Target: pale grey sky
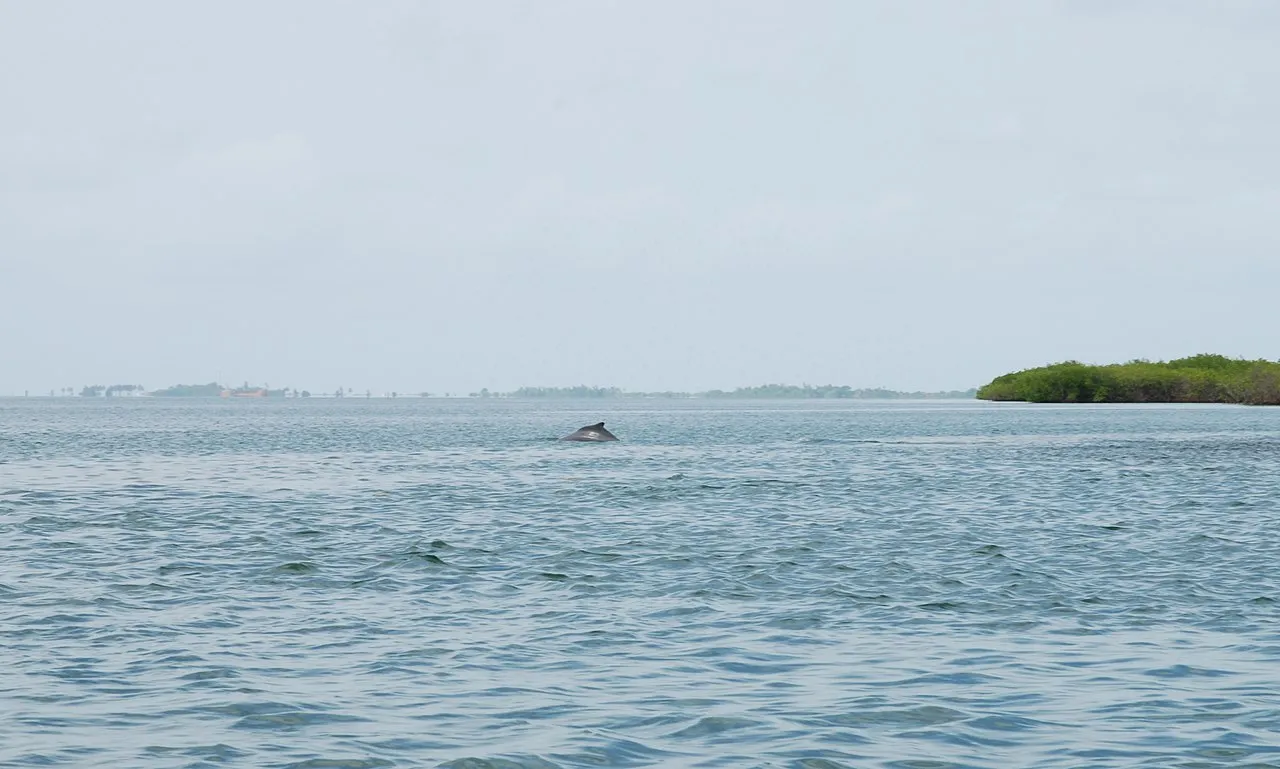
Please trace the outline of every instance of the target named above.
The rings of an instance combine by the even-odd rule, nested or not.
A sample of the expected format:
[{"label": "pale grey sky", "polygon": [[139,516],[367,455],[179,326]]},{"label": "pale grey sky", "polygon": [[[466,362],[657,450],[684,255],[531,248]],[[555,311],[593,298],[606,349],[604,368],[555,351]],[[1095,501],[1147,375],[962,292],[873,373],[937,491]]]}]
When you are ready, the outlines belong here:
[{"label": "pale grey sky", "polygon": [[443,392],[586,383],[641,389],[700,389],[782,381],[925,389],[972,387],[1008,370],[1069,358],[1103,362],[1208,352],[1277,359],[1280,262],[1280,2],[1215,0],[800,1],[227,2],[0,0],[0,394],[89,384],[265,381],[274,386]]}]

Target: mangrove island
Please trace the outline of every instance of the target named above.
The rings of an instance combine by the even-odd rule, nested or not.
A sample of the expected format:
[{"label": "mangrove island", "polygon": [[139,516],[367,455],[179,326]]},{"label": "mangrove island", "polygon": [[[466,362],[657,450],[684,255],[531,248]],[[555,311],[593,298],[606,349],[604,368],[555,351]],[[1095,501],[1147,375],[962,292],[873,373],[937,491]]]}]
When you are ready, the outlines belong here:
[{"label": "mangrove island", "polygon": [[1235,359],[1213,354],[1201,354],[1166,362],[1137,360],[1122,364],[1089,365],[1075,361],[1068,361],[1003,375],[977,390],[977,399],[993,401],[1021,401],[1037,403],[1217,403],[1259,405],[1280,405],[1280,362]]}]

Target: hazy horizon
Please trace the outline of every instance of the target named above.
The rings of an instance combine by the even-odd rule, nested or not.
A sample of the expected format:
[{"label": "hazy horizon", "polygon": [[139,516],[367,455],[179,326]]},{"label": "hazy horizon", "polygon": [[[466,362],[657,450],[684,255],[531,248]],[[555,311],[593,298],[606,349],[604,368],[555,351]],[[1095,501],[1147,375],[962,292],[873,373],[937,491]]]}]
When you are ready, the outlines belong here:
[{"label": "hazy horizon", "polygon": [[[343,397],[473,397],[518,397],[540,399],[562,399],[570,396],[563,393],[547,394],[529,394],[521,391],[545,389],[572,390],[581,387],[604,390],[618,390],[614,395],[583,395],[587,398],[621,398],[652,395],[699,396],[720,393],[728,394],[757,387],[810,387],[821,390],[830,387],[842,387],[834,383],[801,383],[794,385],[783,383],[769,383],[762,385],[695,391],[641,391],[604,385],[580,385],[558,388],[543,388],[535,385],[504,391],[482,388],[472,391],[432,391],[420,389],[376,390],[369,388],[343,387]],[[305,391],[309,397],[334,397],[339,389],[281,386],[275,384],[249,381],[237,384],[224,382],[182,383],[160,387],[125,385],[136,389],[107,395],[105,391],[122,384],[106,385],[97,384],[72,388],[67,386],[34,392],[0,393],[0,398],[27,397],[84,397],[84,390],[98,390],[91,397],[128,397],[150,396],[160,391],[180,387],[200,387],[216,384],[231,390],[259,390],[268,389],[272,392],[287,391],[288,397],[294,397]],[[977,388],[962,388],[934,391],[896,391],[883,388],[849,386],[854,393],[882,391],[905,395],[919,394],[933,396],[974,392]],[[766,398],[794,398],[799,396],[762,395]],[[179,395],[174,397],[180,399],[191,397],[213,397],[202,395]]]},{"label": "hazy horizon", "polygon": [[1274,293],[1280,282],[1279,211],[1280,5],[1259,0],[1206,4],[1149,0],[995,2],[616,3],[230,2],[205,6],[152,2],[0,2],[0,355],[0,395],[131,381],[153,388],[213,381],[331,390],[463,392],[587,384],[642,391],[730,389],[773,382],[932,391],[974,388],[1005,372],[1072,358],[1096,364],[1212,353],[1275,360]]}]

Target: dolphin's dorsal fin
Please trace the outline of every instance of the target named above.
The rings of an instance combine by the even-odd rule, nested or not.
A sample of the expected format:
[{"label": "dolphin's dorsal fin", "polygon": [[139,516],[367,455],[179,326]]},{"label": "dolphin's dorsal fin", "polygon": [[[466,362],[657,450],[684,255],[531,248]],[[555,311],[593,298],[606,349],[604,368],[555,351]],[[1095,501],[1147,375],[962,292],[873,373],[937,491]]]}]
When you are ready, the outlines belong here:
[{"label": "dolphin's dorsal fin", "polygon": [[601,442],[614,441],[619,440],[603,426],[606,424],[602,421],[591,425],[584,426],[563,439],[573,441]]}]

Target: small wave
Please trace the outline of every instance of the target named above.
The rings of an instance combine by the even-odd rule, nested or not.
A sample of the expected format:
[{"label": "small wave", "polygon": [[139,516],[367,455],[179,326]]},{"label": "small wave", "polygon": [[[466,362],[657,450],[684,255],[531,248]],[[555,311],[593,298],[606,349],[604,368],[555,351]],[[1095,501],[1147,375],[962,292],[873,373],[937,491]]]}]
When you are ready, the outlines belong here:
[{"label": "small wave", "polygon": [[190,681],[203,681],[221,679],[233,679],[238,678],[242,675],[237,671],[233,669],[224,667],[192,672],[180,677],[181,680]]},{"label": "small wave", "polygon": [[295,710],[282,712],[253,714],[245,716],[235,723],[233,727],[243,729],[290,730],[309,726],[348,723],[369,722],[369,718],[358,716],[343,715],[321,712]]},{"label": "small wave", "polygon": [[1144,671],[1147,676],[1162,678],[1220,677],[1232,675],[1230,671],[1196,667],[1183,664],[1178,664],[1172,666]]},{"label": "small wave", "polygon": [[668,735],[675,739],[713,736],[761,725],[760,721],[742,717],[732,717],[717,716],[702,718],[692,725]]},{"label": "small wave", "polygon": [[930,705],[904,709],[875,710],[857,711],[820,718],[830,725],[848,727],[889,726],[901,727],[922,726],[931,726],[965,720],[969,715],[947,707]]},{"label": "small wave", "polygon": [[335,759],[315,758],[283,765],[283,769],[378,769],[395,766],[394,762],[383,759]]},{"label": "small wave", "polygon": [[304,561],[288,562],[275,567],[274,571],[281,573],[292,574],[311,574],[319,571],[319,567],[312,562]]},{"label": "small wave", "polygon": [[561,769],[561,765],[552,762],[535,755],[525,756],[516,755],[507,757],[487,758],[475,758],[471,757],[456,759],[439,764],[437,769]]},{"label": "small wave", "polygon": [[1026,717],[1004,714],[1006,715],[993,715],[972,719],[965,722],[966,726],[987,731],[1010,732],[1020,732],[1043,727],[1051,725],[1045,722]]}]

